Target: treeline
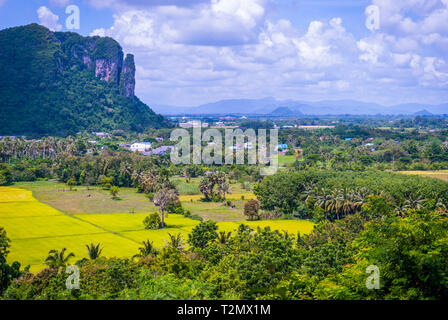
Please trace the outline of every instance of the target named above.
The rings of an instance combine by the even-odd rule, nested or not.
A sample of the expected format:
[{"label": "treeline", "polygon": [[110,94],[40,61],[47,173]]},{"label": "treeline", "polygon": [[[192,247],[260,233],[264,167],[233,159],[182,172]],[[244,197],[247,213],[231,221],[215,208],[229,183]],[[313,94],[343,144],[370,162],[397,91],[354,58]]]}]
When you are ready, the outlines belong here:
[{"label": "treeline", "polygon": [[360,172],[338,172],[327,170],[290,171],[281,171],[274,175],[266,177],[262,182],[254,187],[254,191],[261,203],[263,209],[285,214],[293,215],[303,218],[311,218],[319,221],[323,219],[335,220],[350,214],[359,212],[369,196],[376,196],[380,195],[386,198],[394,208],[398,215],[409,209],[416,209],[441,210],[446,212],[448,205],[448,184],[440,180],[400,174],[389,172],[372,171]]}]

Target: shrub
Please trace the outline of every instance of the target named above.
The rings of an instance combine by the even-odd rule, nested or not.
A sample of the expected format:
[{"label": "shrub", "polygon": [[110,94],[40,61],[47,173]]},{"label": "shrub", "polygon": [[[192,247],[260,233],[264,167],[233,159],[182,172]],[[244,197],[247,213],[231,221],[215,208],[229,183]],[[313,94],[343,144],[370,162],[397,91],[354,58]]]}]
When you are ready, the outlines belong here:
[{"label": "shrub", "polygon": [[118,199],[117,196],[120,190],[119,187],[115,186],[111,186],[110,189],[110,194],[112,195],[112,199],[116,200]]},{"label": "shrub", "polygon": [[161,226],[161,219],[158,213],[153,213],[144,219],[143,223],[145,227],[145,229],[159,229]]},{"label": "shrub", "polygon": [[110,177],[102,177],[101,182],[101,186],[103,190],[110,190],[112,186],[112,178]]},{"label": "shrub", "polygon": [[203,220],[204,219],[200,216],[196,214],[195,215],[191,215],[190,219],[191,219],[195,220],[200,221],[202,222]]},{"label": "shrub", "polygon": [[191,217],[192,217],[192,215],[190,211],[191,210],[185,210],[183,215],[188,218]]},{"label": "shrub", "polygon": [[192,247],[204,249],[210,241],[212,241],[218,238],[218,235],[216,231],[218,227],[214,221],[208,220],[210,221],[202,222],[197,226],[196,226],[188,236],[188,242]]}]

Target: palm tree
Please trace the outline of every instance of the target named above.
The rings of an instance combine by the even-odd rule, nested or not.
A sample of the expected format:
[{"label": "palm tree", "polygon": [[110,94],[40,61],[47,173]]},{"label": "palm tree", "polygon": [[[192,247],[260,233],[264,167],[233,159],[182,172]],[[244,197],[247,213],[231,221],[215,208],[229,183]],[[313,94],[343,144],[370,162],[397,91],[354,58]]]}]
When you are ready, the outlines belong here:
[{"label": "palm tree", "polygon": [[230,194],[231,192],[230,185],[226,182],[222,184],[219,184],[218,187],[218,191],[221,195],[224,201],[226,201],[226,194]]},{"label": "palm tree", "polygon": [[63,248],[61,251],[57,250],[53,250],[49,251],[49,254],[44,263],[50,267],[50,268],[54,268],[65,267],[70,259],[75,256],[73,252],[64,257],[66,249],[67,248]]},{"label": "palm tree", "polygon": [[305,203],[309,203],[310,201],[315,199],[315,195],[317,192],[315,185],[304,185],[304,190],[302,194],[302,198]]},{"label": "palm tree", "polygon": [[425,200],[420,197],[422,196],[410,195],[408,199],[405,201],[404,206],[407,209],[421,209]]},{"label": "palm tree", "polygon": [[127,162],[125,162],[121,165],[120,170],[120,174],[127,178],[126,181],[127,187],[129,187],[129,181],[132,176],[133,171],[132,166]]},{"label": "palm tree", "polygon": [[133,258],[145,258],[151,255],[157,255],[158,252],[157,251],[154,247],[153,242],[151,242],[148,240],[142,242],[144,246],[139,248],[140,253],[133,256]]},{"label": "palm tree", "polygon": [[166,246],[174,248],[181,251],[185,248],[184,241],[184,239],[180,233],[173,235],[169,233],[168,234],[169,238],[168,242],[167,240],[165,240],[166,244]]},{"label": "palm tree", "polygon": [[103,248],[100,248],[100,243],[99,243],[95,246],[92,242],[89,247],[89,245],[86,245],[88,251],[88,255],[91,260],[95,260],[95,259],[99,258],[102,252]]},{"label": "palm tree", "polygon": [[396,205],[394,210],[397,215],[398,216],[402,217],[407,210],[406,206],[404,202],[401,202]]},{"label": "palm tree", "polygon": [[223,244],[227,244],[231,236],[232,232],[227,232],[227,233],[224,231],[220,231],[216,240],[218,243]]}]

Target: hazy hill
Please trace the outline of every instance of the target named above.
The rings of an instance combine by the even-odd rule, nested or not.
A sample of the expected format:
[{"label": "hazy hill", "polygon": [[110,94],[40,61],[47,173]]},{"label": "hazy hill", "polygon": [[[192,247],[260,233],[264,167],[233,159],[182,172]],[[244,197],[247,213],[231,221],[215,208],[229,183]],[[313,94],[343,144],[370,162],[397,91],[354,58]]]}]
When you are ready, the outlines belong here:
[{"label": "hazy hill", "polygon": [[[248,99],[224,100],[195,107],[178,107],[162,105],[154,105],[153,107],[156,111],[166,115],[187,114],[244,114],[273,115],[279,112],[283,113],[278,116],[297,116],[302,114],[311,115],[340,115],[344,114],[361,115],[374,115],[378,114],[389,115],[411,115],[425,110],[425,113],[421,115],[440,114],[448,114],[448,104],[433,105],[425,104],[401,104],[393,106],[386,106],[375,103],[362,102],[354,100],[326,100],[314,102],[306,101],[282,100],[277,100],[273,98],[267,98],[263,99]],[[291,112],[287,115],[287,110],[283,108],[288,108]]]},{"label": "hazy hill", "polygon": [[112,38],[90,37],[83,37],[75,33],[52,32],[48,29],[37,24],[0,30],[0,135],[63,135],[74,134],[82,130],[97,131],[106,131],[120,129],[140,132],[149,127],[162,127],[170,124],[164,118],[154,113],[149,107],[134,96],[135,80],[134,56],[128,54],[125,59],[121,46]]}]

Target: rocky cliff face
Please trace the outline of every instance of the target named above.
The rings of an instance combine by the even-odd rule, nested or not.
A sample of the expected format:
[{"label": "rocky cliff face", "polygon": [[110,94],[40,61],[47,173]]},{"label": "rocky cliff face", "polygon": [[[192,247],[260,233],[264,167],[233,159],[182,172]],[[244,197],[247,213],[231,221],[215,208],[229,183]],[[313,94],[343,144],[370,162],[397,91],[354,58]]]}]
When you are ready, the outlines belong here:
[{"label": "rocky cliff face", "polygon": [[95,75],[104,81],[112,81],[118,84],[119,84],[120,72],[122,68],[122,61],[118,60],[116,61],[108,59],[97,59],[95,62]]},{"label": "rocky cliff face", "polygon": [[135,92],[135,69],[134,56],[131,54],[127,54],[127,55],[124,62],[123,68],[121,73],[120,84],[120,94],[130,98],[134,98]]},{"label": "rocky cliff face", "polygon": [[69,60],[66,64],[70,66],[75,62],[80,63],[89,70],[95,73],[97,77],[104,81],[116,83],[120,88],[120,93],[124,96],[131,98],[135,97],[135,71],[134,56],[130,54],[127,55],[125,60],[123,60],[124,55],[121,47],[116,41],[111,38],[89,37],[82,37],[74,33],[55,33],[63,50],[67,55]]}]

